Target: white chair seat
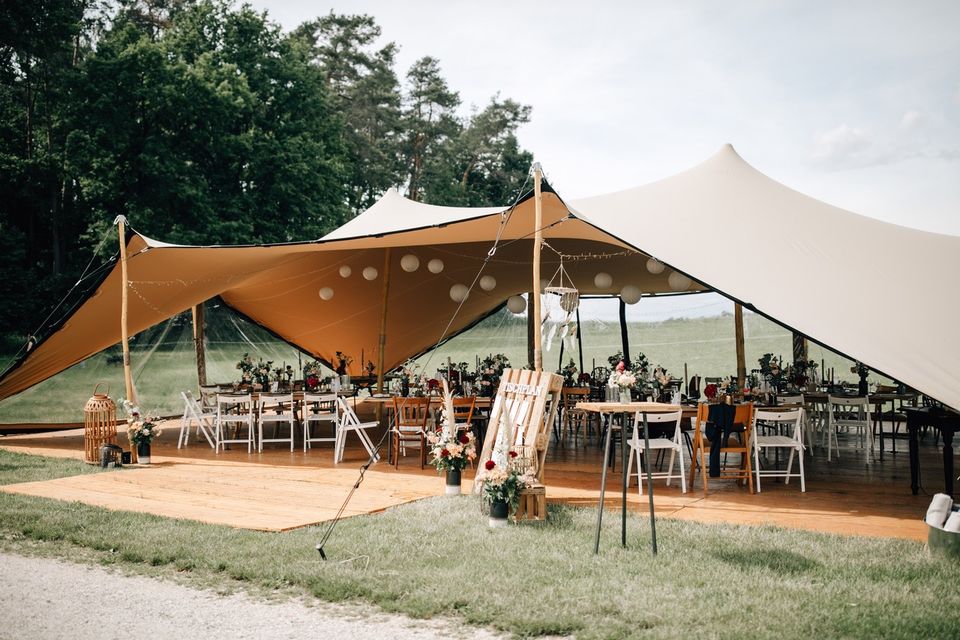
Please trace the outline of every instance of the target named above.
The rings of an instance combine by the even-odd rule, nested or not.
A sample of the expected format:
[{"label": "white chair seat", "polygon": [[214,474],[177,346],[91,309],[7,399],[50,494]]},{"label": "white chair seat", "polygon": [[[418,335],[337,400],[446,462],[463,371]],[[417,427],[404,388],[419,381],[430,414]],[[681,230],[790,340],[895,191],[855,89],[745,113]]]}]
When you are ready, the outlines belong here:
[{"label": "white chair seat", "polygon": [[760,447],[790,447],[798,449],[803,447],[792,437],[780,435],[756,435],[756,445]]},{"label": "white chair seat", "polygon": [[[672,440],[665,438],[653,438],[649,440],[651,450],[662,449],[666,449],[675,448],[675,444]],[[642,451],[645,449],[645,444],[644,440],[638,438],[638,442],[633,442],[632,440],[628,443],[631,448],[636,448]]]}]

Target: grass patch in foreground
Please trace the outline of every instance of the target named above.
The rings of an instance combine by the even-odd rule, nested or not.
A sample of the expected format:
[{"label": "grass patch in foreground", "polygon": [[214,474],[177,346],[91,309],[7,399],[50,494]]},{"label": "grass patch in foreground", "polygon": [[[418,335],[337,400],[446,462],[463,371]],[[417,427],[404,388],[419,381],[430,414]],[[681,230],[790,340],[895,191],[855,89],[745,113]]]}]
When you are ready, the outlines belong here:
[{"label": "grass patch in foreground", "polygon": [[[630,517],[628,550],[619,549],[619,520],[607,517],[600,557],[592,556],[594,510],[551,507],[550,522],[489,530],[479,501],[471,497],[430,499],[342,522],[327,546],[328,562],[321,561],[313,547],[320,535],[319,527],[273,535],[22,496],[0,494],[0,531],[5,547],[90,559],[154,575],[179,574],[195,585],[227,590],[238,587],[314,596],[329,601],[360,600],[415,617],[449,615],[521,636],[568,634],[583,638],[658,637],[957,637],[960,633],[960,592],[955,588],[957,565],[929,558],[922,545],[908,541],[842,537],[765,527],[712,526],[664,519],[658,522],[661,555],[650,557],[645,517]],[[75,461],[25,461],[25,457],[0,451],[0,482],[8,482],[17,464],[43,464],[51,475],[78,470]]]}]

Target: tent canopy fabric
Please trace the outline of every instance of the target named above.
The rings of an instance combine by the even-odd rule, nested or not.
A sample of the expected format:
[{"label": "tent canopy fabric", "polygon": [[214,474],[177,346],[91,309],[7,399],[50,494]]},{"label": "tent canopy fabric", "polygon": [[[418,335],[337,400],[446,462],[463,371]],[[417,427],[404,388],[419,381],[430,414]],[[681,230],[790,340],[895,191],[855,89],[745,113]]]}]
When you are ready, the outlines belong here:
[{"label": "tent canopy fabric", "polygon": [[[960,238],[918,231],[859,216],[791,190],[750,167],[728,144],[705,162],[685,172],[645,186],[567,203],[549,188],[543,195],[543,278],[557,270],[561,256],[575,286],[584,294],[616,294],[629,283],[648,293],[668,292],[671,269],[694,279],[690,290],[714,289],[816,341],[903,382],[951,406],[960,407],[960,342],[947,325],[960,309],[956,297],[942,294],[947,278],[960,273]],[[453,335],[498,308],[509,296],[530,291],[534,201],[528,195],[511,207],[489,208],[440,207],[408,201],[392,189],[367,211],[318,241],[264,246],[196,247],[160,243],[133,232],[128,235],[129,325],[131,335],[214,297],[314,356],[331,363],[337,350],[355,357],[352,373],[359,374],[361,351],[377,362],[386,260],[389,265],[385,365],[388,370]],[[37,345],[0,376],[0,398],[9,397],[120,341],[120,269],[117,264],[69,316],[49,326]],[[474,286],[462,306],[450,298],[453,284],[473,285],[481,273],[497,279],[492,292]],[[670,267],[654,276],[644,266],[651,255]],[[418,256],[419,268],[407,273],[400,265],[406,254]],[[613,285],[600,289],[593,281],[599,271],[612,275]],[[429,260],[441,260],[444,268],[436,273],[427,268]],[[317,293],[322,288],[333,289],[333,297],[324,301]],[[371,266],[378,272],[370,281],[362,273]],[[350,276],[341,276],[342,266],[350,266]]]}]

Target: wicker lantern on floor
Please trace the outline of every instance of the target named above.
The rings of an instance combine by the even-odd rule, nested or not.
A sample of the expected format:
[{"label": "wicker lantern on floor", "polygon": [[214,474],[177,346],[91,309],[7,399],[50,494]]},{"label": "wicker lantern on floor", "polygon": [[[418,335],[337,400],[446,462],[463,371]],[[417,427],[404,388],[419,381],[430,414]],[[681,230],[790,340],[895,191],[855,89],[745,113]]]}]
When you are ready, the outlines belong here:
[{"label": "wicker lantern on floor", "polygon": [[95,388],[93,395],[86,403],[84,407],[84,434],[85,462],[97,465],[100,461],[100,448],[106,444],[117,445],[116,412],[116,405],[107,393],[98,393],[100,383]]}]

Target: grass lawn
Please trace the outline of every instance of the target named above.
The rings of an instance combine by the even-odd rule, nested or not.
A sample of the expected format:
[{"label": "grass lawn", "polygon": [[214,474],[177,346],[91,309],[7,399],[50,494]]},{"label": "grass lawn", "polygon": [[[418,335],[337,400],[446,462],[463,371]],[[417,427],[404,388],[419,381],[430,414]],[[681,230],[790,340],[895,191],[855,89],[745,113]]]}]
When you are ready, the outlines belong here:
[{"label": "grass lawn", "polygon": [[[619,549],[619,519],[612,513],[606,520],[601,555],[591,555],[596,511],[551,506],[549,522],[490,530],[479,499],[472,497],[430,499],[342,522],[327,545],[328,562],[321,561],[314,547],[321,534],[319,527],[269,534],[0,493],[0,546],[13,552],[42,554],[110,565],[149,575],[175,577],[192,585],[226,591],[240,588],[284,598],[307,594],[329,601],[359,600],[418,618],[446,615],[520,636],[567,634],[582,638],[662,637],[850,637],[955,638],[960,636],[960,591],[956,587],[958,565],[929,557],[923,546],[909,541],[843,537],[765,527],[713,526],[669,520],[658,521],[660,555],[651,558],[643,516],[631,517],[628,526],[630,548]],[[50,459],[0,451],[0,484],[92,472],[91,467],[72,460]]]}]

